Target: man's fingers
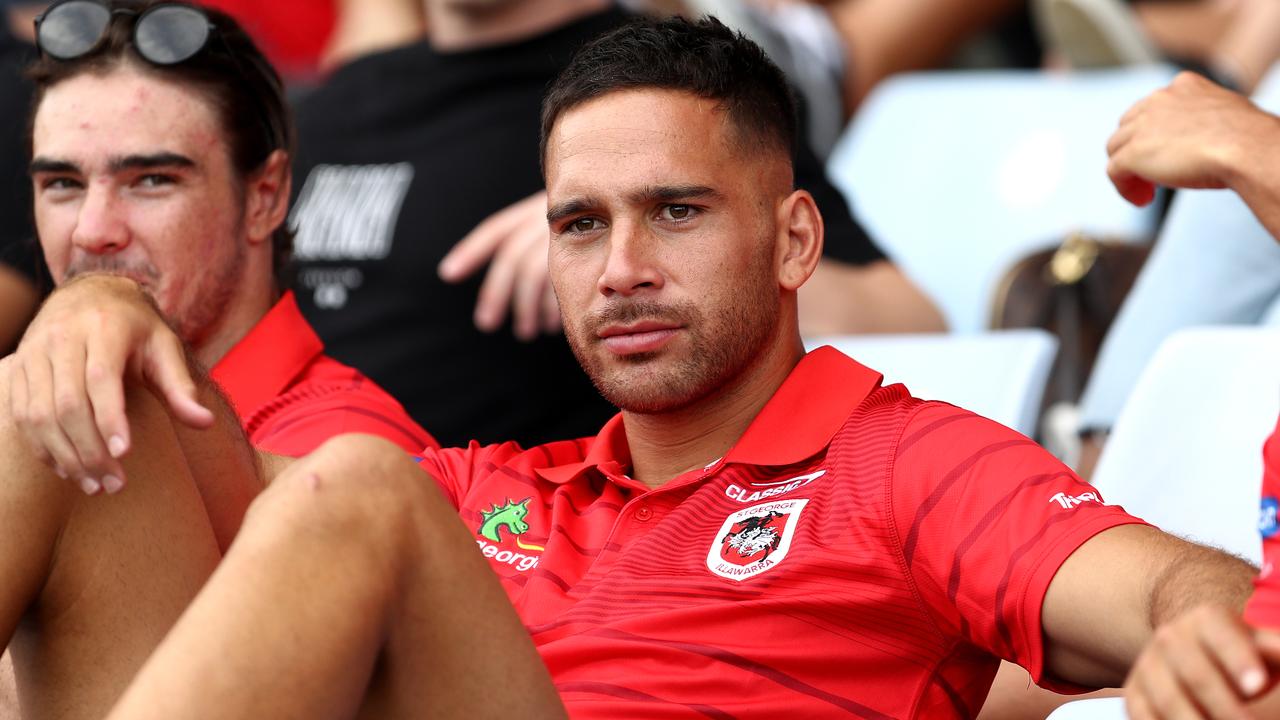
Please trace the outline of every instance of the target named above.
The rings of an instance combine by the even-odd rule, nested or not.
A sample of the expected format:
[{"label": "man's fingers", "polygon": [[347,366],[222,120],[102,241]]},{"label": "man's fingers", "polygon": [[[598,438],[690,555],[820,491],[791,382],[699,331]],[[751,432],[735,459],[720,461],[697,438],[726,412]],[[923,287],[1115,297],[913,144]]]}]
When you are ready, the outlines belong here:
[{"label": "man's fingers", "polygon": [[75,481],[87,494],[94,494],[101,488],[93,479],[87,478],[74,447],[58,423],[54,398],[53,371],[46,356],[33,357],[29,354],[23,367],[27,383],[27,405],[20,424],[29,443],[37,453],[46,453],[59,476]]},{"label": "man's fingers", "polygon": [[1109,157],[1114,158],[1132,139],[1136,132],[1134,125],[1127,123],[1123,123],[1116,129],[1108,139],[1106,149]]},{"label": "man's fingers", "polygon": [[[86,385],[86,348],[82,345],[75,344],[61,348],[51,356],[53,402],[56,421],[66,439],[70,442],[79,461],[81,480],[87,479],[96,484],[118,490],[121,484],[119,464],[108,453],[105,438],[100,434],[93,407]],[[86,492],[90,489],[86,482]]]},{"label": "man's fingers", "polygon": [[25,370],[21,362],[14,359],[10,378],[10,408],[11,416],[25,440],[33,456],[39,461],[56,469],[55,463],[51,454],[39,441],[33,430],[28,418],[29,400],[28,384]]},{"label": "man's fingers", "polygon": [[125,403],[124,380],[126,369],[122,358],[91,347],[86,362],[85,371],[86,389],[93,408],[94,419],[100,435],[105,441],[109,456],[119,460],[130,448],[130,435]]},{"label": "man's fingers", "polygon": [[1262,658],[1273,668],[1280,667],[1280,632],[1266,629],[1252,629],[1255,647]]},{"label": "man's fingers", "polygon": [[497,329],[505,319],[513,291],[514,279],[517,267],[515,262],[507,252],[500,251],[491,264],[479,291],[474,316],[474,321],[477,327],[486,332],[491,332]]},{"label": "man's fingers", "polygon": [[1150,716],[1167,720],[1190,720],[1202,717],[1198,709],[1186,695],[1186,691],[1164,658],[1155,659],[1147,658],[1142,671],[1137,674],[1134,691],[1142,696],[1150,707]]},{"label": "man's fingers", "polygon": [[1196,624],[1199,641],[1204,650],[1222,670],[1230,682],[1233,693],[1244,698],[1253,698],[1267,686],[1267,673],[1265,663],[1254,641],[1254,634],[1237,618],[1218,613],[1204,615]]},{"label": "man's fingers", "polygon": [[1129,171],[1123,169],[1116,161],[1108,162],[1107,174],[1113,185],[1122,197],[1129,202],[1140,207],[1145,206],[1154,200],[1156,189],[1154,184]]},{"label": "man's fingers", "polygon": [[453,247],[442,260],[438,267],[439,276],[447,282],[458,282],[472,275],[490,259],[519,222],[519,216],[511,212],[512,208],[508,208],[491,216],[482,222]]},{"label": "man's fingers", "polygon": [[438,268],[439,276],[447,282],[457,282],[472,275],[495,255],[511,236],[523,227],[533,224],[545,226],[545,192],[540,191],[507,207],[485,219],[456,245],[450,251],[441,262]]},{"label": "man's fingers", "polygon": [[1245,710],[1236,681],[1240,676],[1221,664],[1221,658],[1216,659],[1210,656],[1214,649],[1206,646],[1202,652],[1192,649],[1167,654],[1165,659],[1172,667],[1173,671],[1196,705],[1209,717],[1222,720],[1244,717]]},{"label": "man's fingers", "polygon": [[549,233],[546,226],[525,229],[524,238],[519,241],[524,247],[521,257],[517,261],[513,299],[513,312],[514,330],[517,337],[526,341],[535,340],[539,333],[543,299],[549,283],[549,273],[547,263],[547,246],[549,242]]},{"label": "man's fingers", "polygon": [[197,385],[192,377],[186,361],[185,353],[180,341],[170,333],[166,333],[152,340],[144,351],[142,370],[143,377],[157,389],[173,413],[182,422],[195,428],[206,428],[212,425],[215,417],[212,411],[199,402]]}]

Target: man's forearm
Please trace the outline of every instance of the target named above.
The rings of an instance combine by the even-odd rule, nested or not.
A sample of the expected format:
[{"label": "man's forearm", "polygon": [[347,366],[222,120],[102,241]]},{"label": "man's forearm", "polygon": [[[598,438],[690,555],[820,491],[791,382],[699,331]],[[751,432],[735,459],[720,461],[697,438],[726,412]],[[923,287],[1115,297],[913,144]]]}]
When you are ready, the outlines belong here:
[{"label": "man's forearm", "polygon": [[1154,576],[1150,594],[1149,617],[1151,629],[1157,628],[1196,607],[1204,605],[1219,605],[1240,613],[1252,590],[1252,582],[1257,569],[1241,559],[1216,550],[1185,542]]},{"label": "man's forearm", "polygon": [[1271,132],[1250,139],[1249,147],[1241,151],[1229,173],[1229,185],[1242,199],[1271,235],[1280,241],[1280,117],[1269,116]]}]

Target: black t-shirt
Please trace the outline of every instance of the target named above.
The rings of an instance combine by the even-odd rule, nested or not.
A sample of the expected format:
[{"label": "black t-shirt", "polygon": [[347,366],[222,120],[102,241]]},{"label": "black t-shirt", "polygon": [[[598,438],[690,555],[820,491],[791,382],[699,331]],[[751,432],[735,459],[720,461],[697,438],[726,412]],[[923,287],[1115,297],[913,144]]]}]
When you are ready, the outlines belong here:
[{"label": "black t-shirt", "polygon": [[[593,434],[614,410],[598,396],[559,335],[527,343],[515,339],[507,327],[488,335],[474,328],[472,315],[483,273],[460,285],[447,285],[436,276],[439,260],[487,216],[543,188],[538,152],[540,104],[544,91],[582,43],[627,20],[624,11],[608,10],[516,44],[443,54],[422,43],[362,58],[342,68],[298,105],[299,153],[295,169],[296,202],[290,219],[298,230],[295,285],[299,303],[335,358],[361,369],[401,401],[414,418],[446,445],[518,439],[526,445]],[[852,219],[842,198],[823,176],[817,159],[797,163],[797,183],[814,193],[827,225],[827,256],[859,265],[884,257]]]},{"label": "black t-shirt", "polygon": [[43,261],[34,238],[31,189],[27,170],[28,158],[26,125],[32,93],[31,85],[22,74],[26,66],[34,57],[35,49],[11,36],[0,12],[0,263],[17,270],[38,285],[45,283]]}]

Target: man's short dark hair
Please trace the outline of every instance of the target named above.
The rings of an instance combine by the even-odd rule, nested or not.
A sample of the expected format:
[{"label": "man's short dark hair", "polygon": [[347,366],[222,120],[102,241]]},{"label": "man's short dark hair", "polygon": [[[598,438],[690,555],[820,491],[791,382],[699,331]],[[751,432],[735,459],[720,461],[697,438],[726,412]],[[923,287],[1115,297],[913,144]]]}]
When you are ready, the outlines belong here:
[{"label": "man's short dark hair", "polygon": [[559,116],[581,104],[614,91],[645,88],[682,91],[720,103],[746,145],[779,150],[789,159],[794,151],[797,124],[795,102],[784,74],[757,44],[711,17],[693,21],[678,16],[664,19],[638,18],[601,36],[583,46],[550,87],[544,99],[541,118],[541,156],[545,164],[548,137]]},{"label": "man's short dark hair", "polygon": [[[293,159],[297,135],[280,76],[239,24],[228,15],[213,9],[200,7],[214,27],[207,46],[190,59],[172,65],[158,66],[142,58],[133,47],[132,34],[136,14],[114,13],[104,39],[91,51],[72,60],[60,60],[45,56],[33,62],[26,73],[35,85],[28,126],[28,143],[32,135],[35,114],[49,88],[85,73],[104,74],[125,65],[198,91],[213,105],[224,131],[235,171],[243,179],[262,166],[274,150],[283,150]],[[278,280],[282,279],[292,251],[293,234],[284,222],[273,233],[273,266]],[[197,6],[173,0],[109,0],[110,9],[129,9],[140,13],[157,4]]]}]

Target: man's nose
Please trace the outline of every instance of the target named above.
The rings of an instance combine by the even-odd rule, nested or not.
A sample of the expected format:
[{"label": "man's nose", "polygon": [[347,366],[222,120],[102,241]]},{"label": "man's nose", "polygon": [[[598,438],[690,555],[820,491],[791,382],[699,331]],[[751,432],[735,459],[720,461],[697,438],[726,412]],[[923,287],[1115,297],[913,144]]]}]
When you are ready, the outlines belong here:
[{"label": "man's nose", "polygon": [[110,254],[122,251],[130,243],[130,234],[121,202],[111,188],[91,185],[86,191],[86,195],[80,207],[75,228],[72,235],[72,241],[75,246],[89,253],[96,254]]},{"label": "man's nose", "polygon": [[658,241],[642,223],[618,222],[611,228],[608,249],[609,254],[598,284],[599,291],[606,296],[616,294],[630,296],[643,291],[660,289],[664,283],[664,275],[657,261],[659,253]]}]

